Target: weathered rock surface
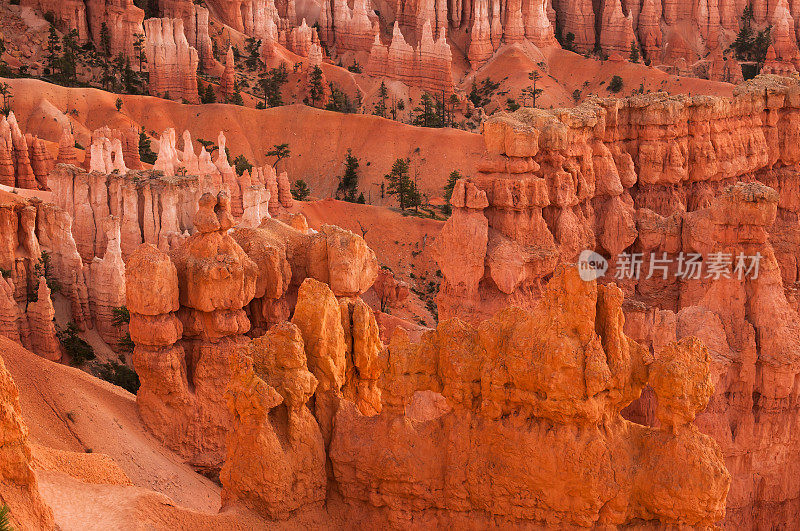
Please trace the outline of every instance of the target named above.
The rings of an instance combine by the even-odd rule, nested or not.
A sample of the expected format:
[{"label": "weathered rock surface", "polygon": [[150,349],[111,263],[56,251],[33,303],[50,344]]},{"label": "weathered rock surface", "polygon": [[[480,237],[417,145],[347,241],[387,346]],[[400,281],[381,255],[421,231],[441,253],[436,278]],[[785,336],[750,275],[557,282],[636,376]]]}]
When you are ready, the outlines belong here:
[{"label": "weathered rock surface", "polygon": [[23,419],[20,407],[18,390],[5,366],[2,358],[0,358],[0,432],[2,436],[0,440],[0,505],[8,506],[10,510],[10,524],[22,529],[41,529],[46,530],[55,528],[52,511],[43,500],[39,492],[37,479],[32,468],[31,449],[28,440],[28,429]]},{"label": "weathered rock surface", "polygon": [[145,33],[146,37],[145,48],[148,62],[149,84],[150,94],[178,100],[185,100],[191,103],[199,103],[199,97],[197,87],[197,72],[199,61],[199,56],[197,50],[189,45],[184,32],[184,24],[182,19],[168,18],[148,19],[145,23]]},{"label": "weathered rock surface", "polygon": [[453,78],[451,69],[452,63],[451,50],[444,31],[439,33],[438,38],[434,41],[430,23],[427,20],[423,26],[419,45],[415,48],[407,44],[397,23],[395,23],[392,39],[388,46],[381,43],[380,37],[376,35],[370,54],[365,72],[374,76],[400,80],[410,86],[416,86],[435,93],[452,93],[454,89]]},{"label": "weathered rock surface", "polygon": [[[733,98],[645,96],[619,100],[598,100],[572,110],[528,111],[488,119],[483,131],[488,153],[476,176],[460,181],[453,192],[453,214],[436,241],[444,280],[439,299],[440,318],[457,317],[477,323],[507,306],[535,309],[558,262],[576,263],[582,250],[593,250],[608,262],[603,281],[615,280],[628,296],[625,307],[629,334],[659,354],[669,342],[695,334],[710,347],[712,380],[717,385],[708,410],[697,417],[696,426],[717,440],[733,477],[724,525],[766,527],[787,525],[800,485],[785,479],[784,471],[792,466],[797,434],[773,427],[796,413],[787,384],[798,370],[794,343],[800,340],[793,286],[798,279],[795,200],[797,152],[799,88],[788,80],[764,75],[738,88]],[[642,398],[625,411],[628,417],[649,425],[660,425],[651,387],[646,387]],[[705,267],[697,280],[678,277],[678,263],[696,253]],[[739,257],[760,256],[758,278],[739,276],[752,264]],[[634,253],[644,261],[638,276],[624,262]],[[654,257],[670,262],[668,268],[649,268]],[[706,268],[722,260],[720,273],[708,275]],[[757,468],[768,489],[753,478],[751,466]],[[771,332],[761,329],[769,321]]]},{"label": "weathered rock surface", "polygon": [[[342,403],[336,416],[330,454],[336,480],[343,496],[380,508],[394,521],[424,520],[437,525],[455,525],[468,515],[471,525],[523,525],[574,526],[623,525],[639,518],[671,525],[708,526],[722,518],[730,479],[717,444],[690,423],[707,402],[712,392],[708,350],[695,338],[671,344],[657,360],[623,334],[622,290],[582,281],[574,268],[558,269],[532,313],[509,308],[475,328],[458,320],[444,321],[415,345],[397,334],[382,357],[383,414],[364,418],[349,402]],[[619,411],[649,382],[658,394],[664,425],[660,428],[650,428],[624,421]],[[419,392],[441,393],[448,405],[429,418],[414,418]]]}]

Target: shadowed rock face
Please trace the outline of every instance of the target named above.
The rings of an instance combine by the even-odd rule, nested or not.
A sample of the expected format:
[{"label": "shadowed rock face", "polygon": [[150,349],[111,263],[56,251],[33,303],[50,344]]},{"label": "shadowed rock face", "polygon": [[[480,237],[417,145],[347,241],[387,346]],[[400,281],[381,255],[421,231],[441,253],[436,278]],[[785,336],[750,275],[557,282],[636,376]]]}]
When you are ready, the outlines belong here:
[{"label": "shadowed rock face", "polygon": [[[796,414],[794,380],[800,369],[797,362],[800,318],[793,286],[798,280],[797,162],[800,158],[796,140],[800,134],[800,87],[784,79],[763,75],[740,87],[733,99],[649,95],[620,100],[599,100],[573,109],[550,111],[527,110],[487,120],[483,131],[488,153],[476,176],[459,181],[452,196],[453,213],[436,242],[445,282],[439,296],[439,315],[477,323],[509,305],[535,309],[558,262],[575,262],[582,249],[593,250],[607,259],[609,268],[601,282],[615,281],[625,293],[626,331],[658,356],[667,344],[688,336],[700,337],[710,350],[712,381],[717,385],[708,410],[699,415],[695,424],[718,441],[733,477],[725,522],[767,527],[789,523],[800,485],[785,478],[797,458],[799,433],[777,427]],[[648,425],[660,425],[653,390],[647,386],[641,399],[624,411],[627,417]],[[707,268],[727,258],[724,275],[711,275],[705,268],[697,279],[679,276],[679,259],[694,254]],[[739,256],[760,258],[758,275],[736,273]],[[624,259],[638,252],[644,261],[639,276],[625,274]],[[752,475],[756,469],[774,488],[766,489]],[[667,269],[651,268],[652,256],[666,261]]]}]

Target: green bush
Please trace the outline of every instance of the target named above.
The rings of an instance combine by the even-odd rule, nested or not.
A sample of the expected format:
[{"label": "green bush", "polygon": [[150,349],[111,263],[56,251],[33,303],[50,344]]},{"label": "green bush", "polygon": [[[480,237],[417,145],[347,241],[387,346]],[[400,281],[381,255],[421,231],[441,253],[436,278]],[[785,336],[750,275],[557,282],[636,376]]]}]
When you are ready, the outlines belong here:
[{"label": "green bush", "polygon": [[298,179],[290,188],[290,192],[295,200],[302,201],[306,199],[310,194],[310,190],[306,182],[302,179]]},{"label": "green bush", "polygon": [[10,522],[10,511],[7,505],[3,505],[0,509],[0,531],[13,531]]},{"label": "green bush", "polygon": [[130,322],[130,315],[129,311],[126,306],[120,306],[112,309],[112,324],[116,327],[120,327]]},{"label": "green bush", "polygon": [[65,329],[57,330],[56,335],[65,350],[70,357],[74,366],[79,366],[83,364],[87,361],[95,359],[95,355],[92,347],[88,343],[78,336],[78,327],[71,321]]},{"label": "green bush", "polygon": [[137,373],[133,370],[126,366],[113,361],[108,363],[98,364],[95,368],[95,374],[102,379],[125,389],[133,394],[137,393],[140,383]]},{"label": "green bush", "polygon": [[126,333],[126,335],[118,341],[117,346],[119,351],[125,352],[129,353],[134,351],[135,345],[130,337],[130,333]]},{"label": "green bush", "polygon": [[619,93],[623,89],[624,83],[622,79],[619,75],[614,75],[611,80],[608,89],[614,93]]}]

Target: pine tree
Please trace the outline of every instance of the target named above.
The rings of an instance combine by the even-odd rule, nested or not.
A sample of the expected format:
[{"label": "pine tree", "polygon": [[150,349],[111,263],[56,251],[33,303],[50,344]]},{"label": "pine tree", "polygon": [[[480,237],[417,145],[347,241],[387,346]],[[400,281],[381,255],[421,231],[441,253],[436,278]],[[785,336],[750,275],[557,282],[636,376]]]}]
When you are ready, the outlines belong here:
[{"label": "pine tree", "polygon": [[100,50],[101,54],[107,58],[111,58],[111,43],[109,30],[107,25],[104,21],[101,25],[100,38]]},{"label": "pine tree", "polygon": [[321,102],[324,96],[324,92],[323,73],[319,65],[314,65],[309,76],[309,95],[311,100],[312,106],[316,106],[318,102]]},{"label": "pine tree", "polygon": [[145,35],[140,33],[136,33],[132,36],[134,37],[133,47],[137,57],[139,65],[139,72],[143,71],[142,70],[142,63],[147,60],[144,51]]},{"label": "pine tree", "polygon": [[154,164],[158,156],[152,151],[151,146],[150,140],[142,129],[139,135],[139,141],[138,148],[139,152],[140,160],[148,164]]},{"label": "pine tree", "polygon": [[747,5],[744,9],[740,19],[741,21],[740,30],[735,40],[730,46],[735,50],[737,59],[742,60],[749,59],[755,43],[754,31],[752,27],[752,23],[754,18],[753,13],[753,9],[751,5]]},{"label": "pine tree", "polygon": [[64,35],[62,39],[63,53],[61,60],[61,70],[65,80],[73,83],[77,82],[77,54],[79,46],[78,43],[78,31],[73,29]]},{"label": "pine tree", "polygon": [[47,53],[46,58],[48,67],[50,74],[54,76],[61,71],[61,42],[56,32],[55,28],[51,25],[49,29],[47,44]]},{"label": "pine tree", "polygon": [[409,172],[409,159],[398,158],[394,163],[390,172],[384,176],[384,180],[387,182],[386,193],[397,197],[401,210],[405,211],[408,208],[418,206],[421,198],[414,182],[410,177]]},{"label": "pine tree", "polygon": [[350,202],[356,202],[358,189],[358,175],[359,161],[356,157],[352,155],[352,150],[349,148],[345,160],[345,169],[344,174],[340,177],[335,198]]},{"label": "pine tree", "polygon": [[537,81],[541,79],[541,75],[538,71],[534,71],[529,73],[528,77],[533,83],[532,85],[523,90],[523,105],[526,97],[530,97],[532,100],[532,107],[537,108],[537,97],[543,93],[543,89],[537,87]]},{"label": "pine tree", "polygon": [[267,152],[266,155],[268,157],[276,157],[276,159],[272,166],[274,169],[280,161],[285,158],[288,158],[291,154],[288,143],[282,144],[275,144],[273,149]]},{"label": "pine tree", "polygon": [[631,41],[630,48],[630,54],[629,56],[630,62],[639,63],[640,58],[640,54],[639,49],[635,42],[636,41]]},{"label": "pine tree", "polygon": [[381,117],[386,117],[386,112],[387,108],[386,105],[388,94],[388,90],[383,80],[381,82],[378,93],[378,100],[375,105],[375,109],[374,114]]},{"label": "pine tree", "polygon": [[301,179],[297,179],[290,189],[290,191],[294,199],[300,201],[304,200],[310,195],[310,191],[306,182]]},{"label": "pine tree", "polygon": [[463,177],[458,170],[454,170],[448,177],[447,183],[444,187],[444,198],[446,202],[443,209],[446,215],[450,215],[452,212],[452,208],[450,203],[455,185],[458,180]]},{"label": "pine tree", "polygon": [[421,106],[415,108],[414,112],[418,113],[416,117],[413,121],[414,126],[415,125],[426,127],[440,127],[442,126],[438,112],[438,101],[435,103],[431,96],[427,93],[423,93],[420,100]]}]

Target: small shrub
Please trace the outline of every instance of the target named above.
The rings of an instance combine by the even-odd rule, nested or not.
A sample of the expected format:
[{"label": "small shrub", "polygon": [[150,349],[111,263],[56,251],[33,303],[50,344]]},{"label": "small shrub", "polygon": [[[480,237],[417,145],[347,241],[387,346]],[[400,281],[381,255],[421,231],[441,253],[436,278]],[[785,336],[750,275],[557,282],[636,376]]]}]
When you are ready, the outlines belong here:
[{"label": "small shrub", "polygon": [[623,89],[624,83],[622,79],[619,75],[614,75],[610,81],[608,89],[614,93],[619,93]]},{"label": "small shrub", "polygon": [[[125,352],[133,352],[135,345],[130,337],[130,333],[126,333],[126,335],[118,341],[117,346],[120,351]],[[125,358],[124,354],[120,354],[119,358],[124,361]]]},{"label": "small shrub", "polygon": [[236,172],[239,176],[243,175],[244,171],[249,171],[253,169],[253,164],[248,161],[244,154],[240,154],[234,159],[233,164]]},{"label": "small shrub", "polygon": [[291,187],[290,191],[294,199],[300,201],[304,200],[310,195],[310,191],[305,181],[301,179],[297,179]]},{"label": "small shrub", "polygon": [[123,105],[123,101],[122,99],[118,97],[115,102],[115,107],[118,112],[120,111]]},{"label": "small shrub", "polygon": [[78,336],[78,329],[74,323],[70,322],[65,329],[57,330],[56,335],[65,350],[72,360],[72,365],[79,366],[83,364],[87,361],[95,359],[95,355],[92,347],[88,343]]},{"label": "small shrub", "polygon": [[0,509],[0,531],[13,531],[10,522],[10,511],[8,505],[3,505]]},{"label": "small shrub", "polygon": [[96,375],[102,379],[125,389],[133,394],[137,393],[140,383],[137,373],[133,370],[126,366],[113,361],[97,365],[96,370]]},{"label": "small shrub", "polygon": [[118,328],[130,322],[130,315],[129,311],[126,306],[120,306],[112,309],[112,324]]}]

